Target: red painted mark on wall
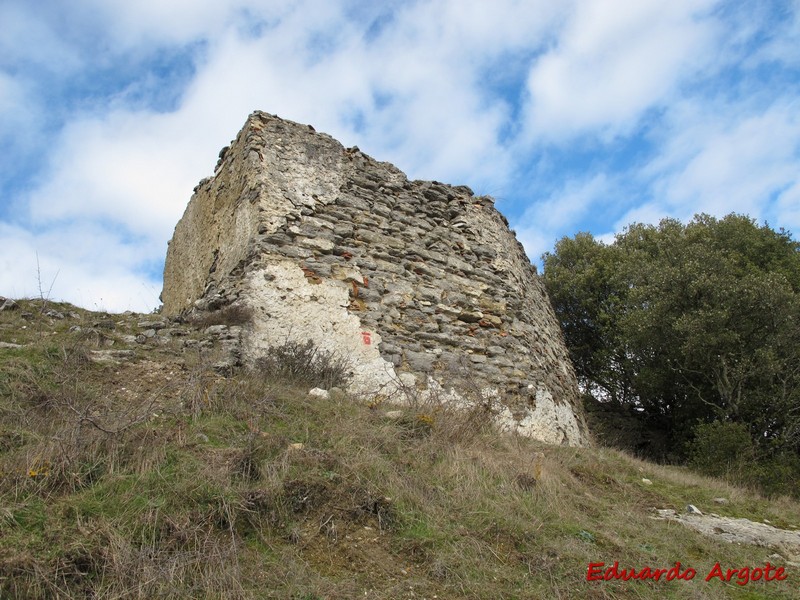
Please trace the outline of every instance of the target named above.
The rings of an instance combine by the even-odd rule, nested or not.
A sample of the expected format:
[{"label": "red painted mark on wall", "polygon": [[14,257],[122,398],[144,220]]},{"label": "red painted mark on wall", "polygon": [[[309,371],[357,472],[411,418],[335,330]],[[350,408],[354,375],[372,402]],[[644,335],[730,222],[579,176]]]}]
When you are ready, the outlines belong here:
[{"label": "red painted mark on wall", "polygon": [[366,345],[371,345],[371,333],[366,331],[361,332],[363,343]]}]

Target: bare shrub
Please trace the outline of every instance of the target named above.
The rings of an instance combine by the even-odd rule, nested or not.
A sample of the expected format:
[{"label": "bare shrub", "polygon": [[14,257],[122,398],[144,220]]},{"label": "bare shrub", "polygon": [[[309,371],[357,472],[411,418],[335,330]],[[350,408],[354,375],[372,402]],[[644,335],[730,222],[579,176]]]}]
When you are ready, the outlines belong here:
[{"label": "bare shrub", "polygon": [[191,414],[195,420],[206,410],[212,408],[212,404],[219,401],[217,391],[218,379],[213,371],[211,358],[200,356],[196,362],[187,363],[187,375],[180,392],[181,403]]},{"label": "bare shrub", "polygon": [[435,434],[450,443],[461,442],[468,442],[478,436],[492,431],[494,420],[498,412],[500,396],[491,390],[487,389],[475,378],[467,365],[461,362],[450,365],[449,373],[443,379],[448,384],[445,388],[437,384],[429,384],[428,388],[423,390],[397,382],[401,389],[403,403],[409,407],[411,413],[400,420],[400,424],[405,428],[407,437],[423,437]]},{"label": "bare shrub", "polygon": [[284,381],[288,383],[328,389],[346,384],[350,377],[351,371],[351,366],[349,361],[335,352],[320,349],[309,339],[304,343],[296,341],[287,341],[283,345],[271,347],[256,363],[256,370],[267,377]]}]

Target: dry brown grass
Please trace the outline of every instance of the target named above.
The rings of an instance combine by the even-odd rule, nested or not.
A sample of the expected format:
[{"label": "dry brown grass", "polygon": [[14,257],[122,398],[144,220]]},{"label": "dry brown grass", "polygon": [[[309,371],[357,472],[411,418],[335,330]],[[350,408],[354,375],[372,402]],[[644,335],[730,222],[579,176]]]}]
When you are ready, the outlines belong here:
[{"label": "dry brown grass", "polygon": [[[769,501],[753,493],[676,468],[650,464],[614,450],[553,447],[494,432],[488,422],[491,405],[475,401],[472,410],[457,410],[430,396],[395,407],[363,403],[336,395],[325,402],[308,397],[306,391],[255,372],[240,371],[225,379],[214,371],[215,355],[180,352],[172,346],[139,348],[136,360],[120,365],[95,364],[80,357],[95,342],[89,337],[72,346],[65,327],[55,336],[28,338],[30,346],[0,358],[0,597],[57,598],[434,598],[793,598],[797,572],[791,586],[754,584],[746,588],[712,583],[586,582],[585,575],[589,561],[668,567],[679,560],[703,573],[718,560],[729,566],[762,563],[772,550],[726,545],[651,517],[653,507],[682,509],[688,502],[724,514],[769,520],[782,525],[800,525],[800,506],[787,498]],[[403,419],[386,418],[389,409],[404,411]],[[717,495],[730,500],[725,506],[711,505]]]}]

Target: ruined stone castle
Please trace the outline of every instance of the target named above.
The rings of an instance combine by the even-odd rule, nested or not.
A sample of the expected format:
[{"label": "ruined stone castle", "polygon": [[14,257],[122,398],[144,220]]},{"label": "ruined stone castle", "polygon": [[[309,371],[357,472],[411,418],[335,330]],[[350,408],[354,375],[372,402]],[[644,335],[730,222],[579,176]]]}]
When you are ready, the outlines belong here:
[{"label": "ruined stone castle", "polygon": [[201,180],[169,244],[164,274],[163,311],[168,316],[218,309],[231,304],[252,308],[252,321],[243,331],[241,345],[245,362],[286,341],[312,341],[319,347],[348,357],[353,371],[349,391],[356,395],[402,396],[405,391],[440,393],[456,402],[470,403],[464,382],[495,403],[500,427],[551,443],[581,445],[589,442],[574,373],[555,317],[543,286],[522,247],[489,197],[475,196],[469,188],[426,181],[411,181],[393,165],[375,160],[309,127],[256,111],[230,146],[222,151],[213,177]]}]

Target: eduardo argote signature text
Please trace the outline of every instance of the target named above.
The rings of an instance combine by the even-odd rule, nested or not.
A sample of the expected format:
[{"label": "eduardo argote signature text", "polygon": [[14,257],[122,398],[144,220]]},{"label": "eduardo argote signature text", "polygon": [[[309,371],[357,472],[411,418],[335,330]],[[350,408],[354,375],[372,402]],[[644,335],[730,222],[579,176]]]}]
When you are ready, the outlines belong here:
[{"label": "eduardo argote signature text", "polygon": [[[632,568],[619,568],[619,562],[615,561],[613,565],[608,567],[603,562],[589,563],[586,577],[587,581],[638,580],[672,581],[677,580],[690,581],[698,574],[694,568],[682,568],[680,561],[670,568],[652,568],[646,565],[640,569]],[[788,578],[784,567],[775,567],[768,562],[762,567],[746,567],[724,569],[717,561],[704,578],[706,582],[716,579],[725,582],[733,581],[738,585],[743,586],[753,581],[782,581]]]}]

